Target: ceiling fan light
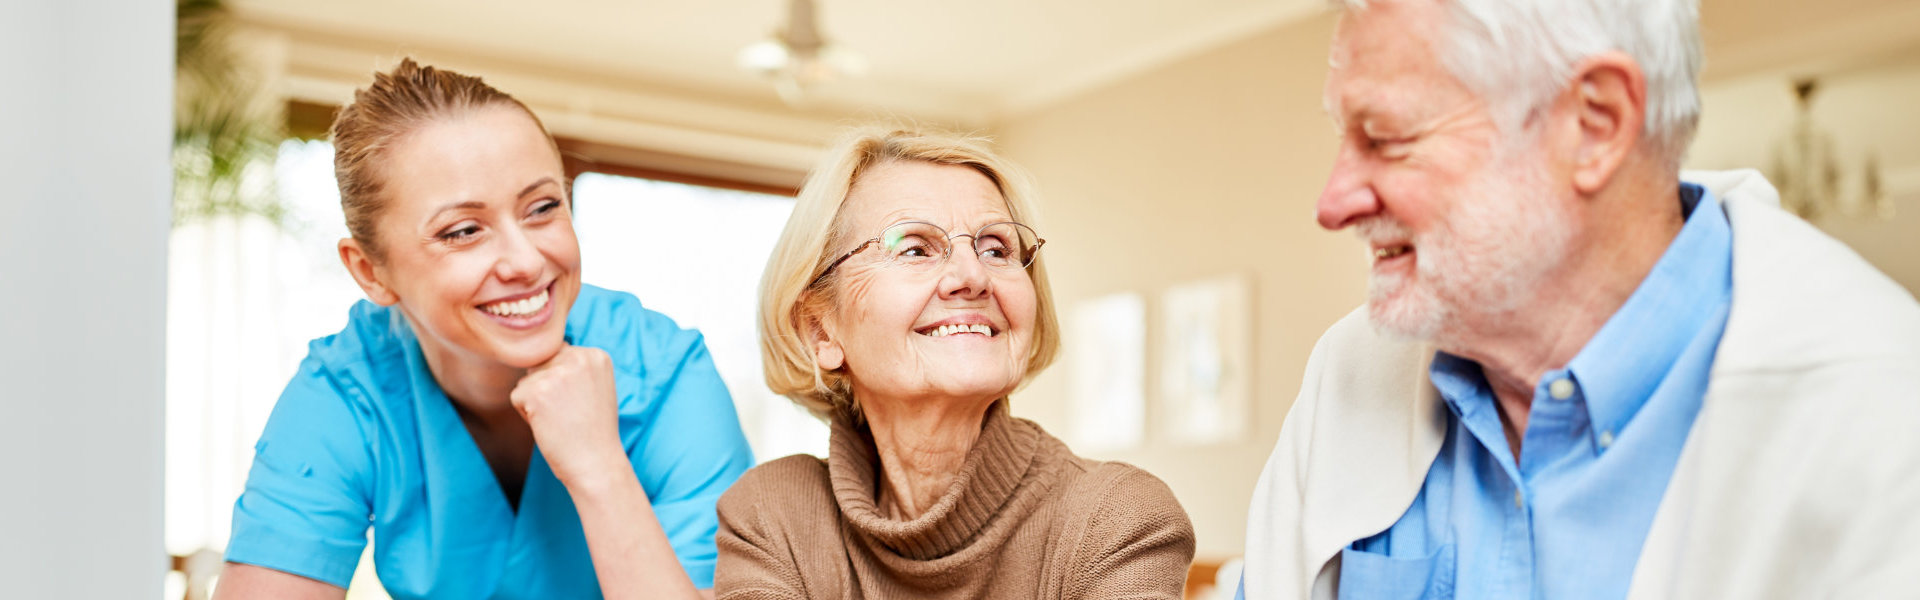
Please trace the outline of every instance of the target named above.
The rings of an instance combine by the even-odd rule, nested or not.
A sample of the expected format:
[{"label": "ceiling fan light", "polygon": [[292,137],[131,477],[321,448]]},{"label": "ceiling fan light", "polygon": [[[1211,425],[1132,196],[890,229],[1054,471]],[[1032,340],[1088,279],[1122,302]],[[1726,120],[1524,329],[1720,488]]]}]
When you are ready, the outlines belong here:
[{"label": "ceiling fan light", "polygon": [[743,48],[739,53],[736,60],[739,67],[745,70],[766,74],[780,71],[788,67],[792,58],[789,49],[783,44],[775,40],[764,40]]},{"label": "ceiling fan light", "polygon": [[820,62],[824,63],[829,69],[843,76],[856,78],[864,76],[869,68],[869,64],[863,55],[836,44],[830,44],[820,50]]}]

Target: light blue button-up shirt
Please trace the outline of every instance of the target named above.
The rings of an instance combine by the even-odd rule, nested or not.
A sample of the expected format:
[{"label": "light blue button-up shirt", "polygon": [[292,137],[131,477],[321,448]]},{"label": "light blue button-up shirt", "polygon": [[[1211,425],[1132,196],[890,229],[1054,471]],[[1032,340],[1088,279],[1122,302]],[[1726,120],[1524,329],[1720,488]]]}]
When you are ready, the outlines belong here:
[{"label": "light blue button-up shirt", "polygon": [[1721,205],[1699,186],[1683,183],[1679,196],[1688,217],[1681,231],[1638,288],[1565,368],[1545,373],[1535,388],[1519,461],[1510,452],[1493,395],[1478,363],[1439,352],[1429,375],[1453,416],[1444,444],[1409,510],[1385,532],[1356,542],[1342,552],[1341,595],[1358,598],[1578,599],[1624,597],[1645,539],[1707,389],[1709,372],[1727,319],[1731,296],[1731,230]]},{"label": "light blue button-up shirt", "polygon": [[[275,407],[258,444],[245,490],[236,503],[226,560],[266,567],[346,588],[372,529],[374,566],[386,591],[395,598],[596,598],[601,595],[579,517],[569,494],[535,448],[517,509],[510,507],[490,466],[446,396],[429,373],[416,338],[399,311],[362,301],[355,306],[343,332],[317,340]],[[710,588],[717,558],[715,501],[753,462],[732,403],[698,332],[682,329],[666,316],[643,308],[633,296],[584,284],[568,315],[565,332],[570,343],[604,349],[614,363],[620,434],[637,476],[683,568],[698,588]]]}]

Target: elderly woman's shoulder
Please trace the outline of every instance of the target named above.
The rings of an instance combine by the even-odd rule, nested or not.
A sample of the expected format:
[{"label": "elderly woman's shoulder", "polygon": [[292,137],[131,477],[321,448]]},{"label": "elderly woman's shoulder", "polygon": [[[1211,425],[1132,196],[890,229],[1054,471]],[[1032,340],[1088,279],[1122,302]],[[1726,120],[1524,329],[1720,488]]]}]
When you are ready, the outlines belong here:
[{"label": "elderly woman's shoulder", "polygon": [[795,511],[827,510],[836,507],[827,464],[823,459],[812,455],[796,454],[767,462],[750,469],[731,485],[720,499],[717,508],[724,518],[729,511],[764,511],[768,510]]},{"label": "elderly woman's shoulder", "polygon": [[1101,505],[1137,505],[1141,508],[1170,509],[1184,515],[1174,494],[1164,481],[1146,470],[1128,463],[1115,461],[1100,461],[1076,457],[1075,464],[1083,472],[1069,484],[1068,494],[1084,498],[1098,498]]},{"label": "elderly woman's shoulder", "polygon": [[1167,557],[1166,564],[1181,568],[1192,558],[1196,542],[1191,520],[1168,485],[1148,471],[1124,462],[1104,462],[1075,457],[1075,465],[1083,470],[1067,484],[1062,497],[1069,505],[1060,526],[1067,539],[1093,562],[1104,565],[1120,556],[1149,555]]},{"label": "elderly woman's shoulder", "polygon": [[1155,475],[1132,464],[1116,461],[1104,461],[1083,457],[1074,452],[1062,441],[1048,433],[1036,423],[1019,419],[1015,421],[1042,433],[1043,444],[1052,447],[1050,451],[1065,459],[1061,468],[1064,472],[1059,494],[1075,506],[1073,518],[1095,518],[1115,511],[1128,512],[1145,511],[1179,523],[1191,531],[1185,512],[1169,487]]}]

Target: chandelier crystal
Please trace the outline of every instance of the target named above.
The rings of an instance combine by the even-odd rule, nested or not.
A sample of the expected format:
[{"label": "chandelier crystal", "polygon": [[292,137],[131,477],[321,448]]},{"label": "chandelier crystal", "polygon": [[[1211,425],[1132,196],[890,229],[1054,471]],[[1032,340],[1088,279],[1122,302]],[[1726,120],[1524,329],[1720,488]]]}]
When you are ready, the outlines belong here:
[{"label": "chandelier crystal", "polygon": [[1869,151],[1859,172],[1859,194],[1845,195],[1842,183],[1846,170],[1841,165],[1833,136],[1813,123],[1811,105],[1818,88],[1818,80],[1804,79],[1793,82],[1798,103],[1792,127],[1786,136],[1776,141],[1768,176],[1779,192],[1782,207],[1809,221],[1828,215],[1889,219],[1894,216],[1894,207],[1882,188],[1877,156]]}]

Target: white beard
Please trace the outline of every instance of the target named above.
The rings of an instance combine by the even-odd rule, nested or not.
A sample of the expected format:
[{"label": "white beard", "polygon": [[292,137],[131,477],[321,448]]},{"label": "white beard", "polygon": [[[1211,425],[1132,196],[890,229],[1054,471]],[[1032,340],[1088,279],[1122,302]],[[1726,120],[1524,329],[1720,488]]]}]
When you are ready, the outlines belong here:
[{"label": "white beard", "polygon": [[1369,282],[1368,312],[1376,328],[1391,336],[1448,345],[1479,326],[1505,322],[1534,299],[1545,276],[1564,263],[1573,234],[1573,217],[1556,199],[1540,197],[1538,190],[1550,189],[1540,162],[1521,158],[1519,151],[1501,151],[1499,158],[1482,169],[1469,189],[1460,189],[1433,231],[1417,237],[1391,217],[1378,217],[1359,223],[1355,230],[1366,240],[1412,240],[1415,266],[1412,275],[1374,272]]}]

